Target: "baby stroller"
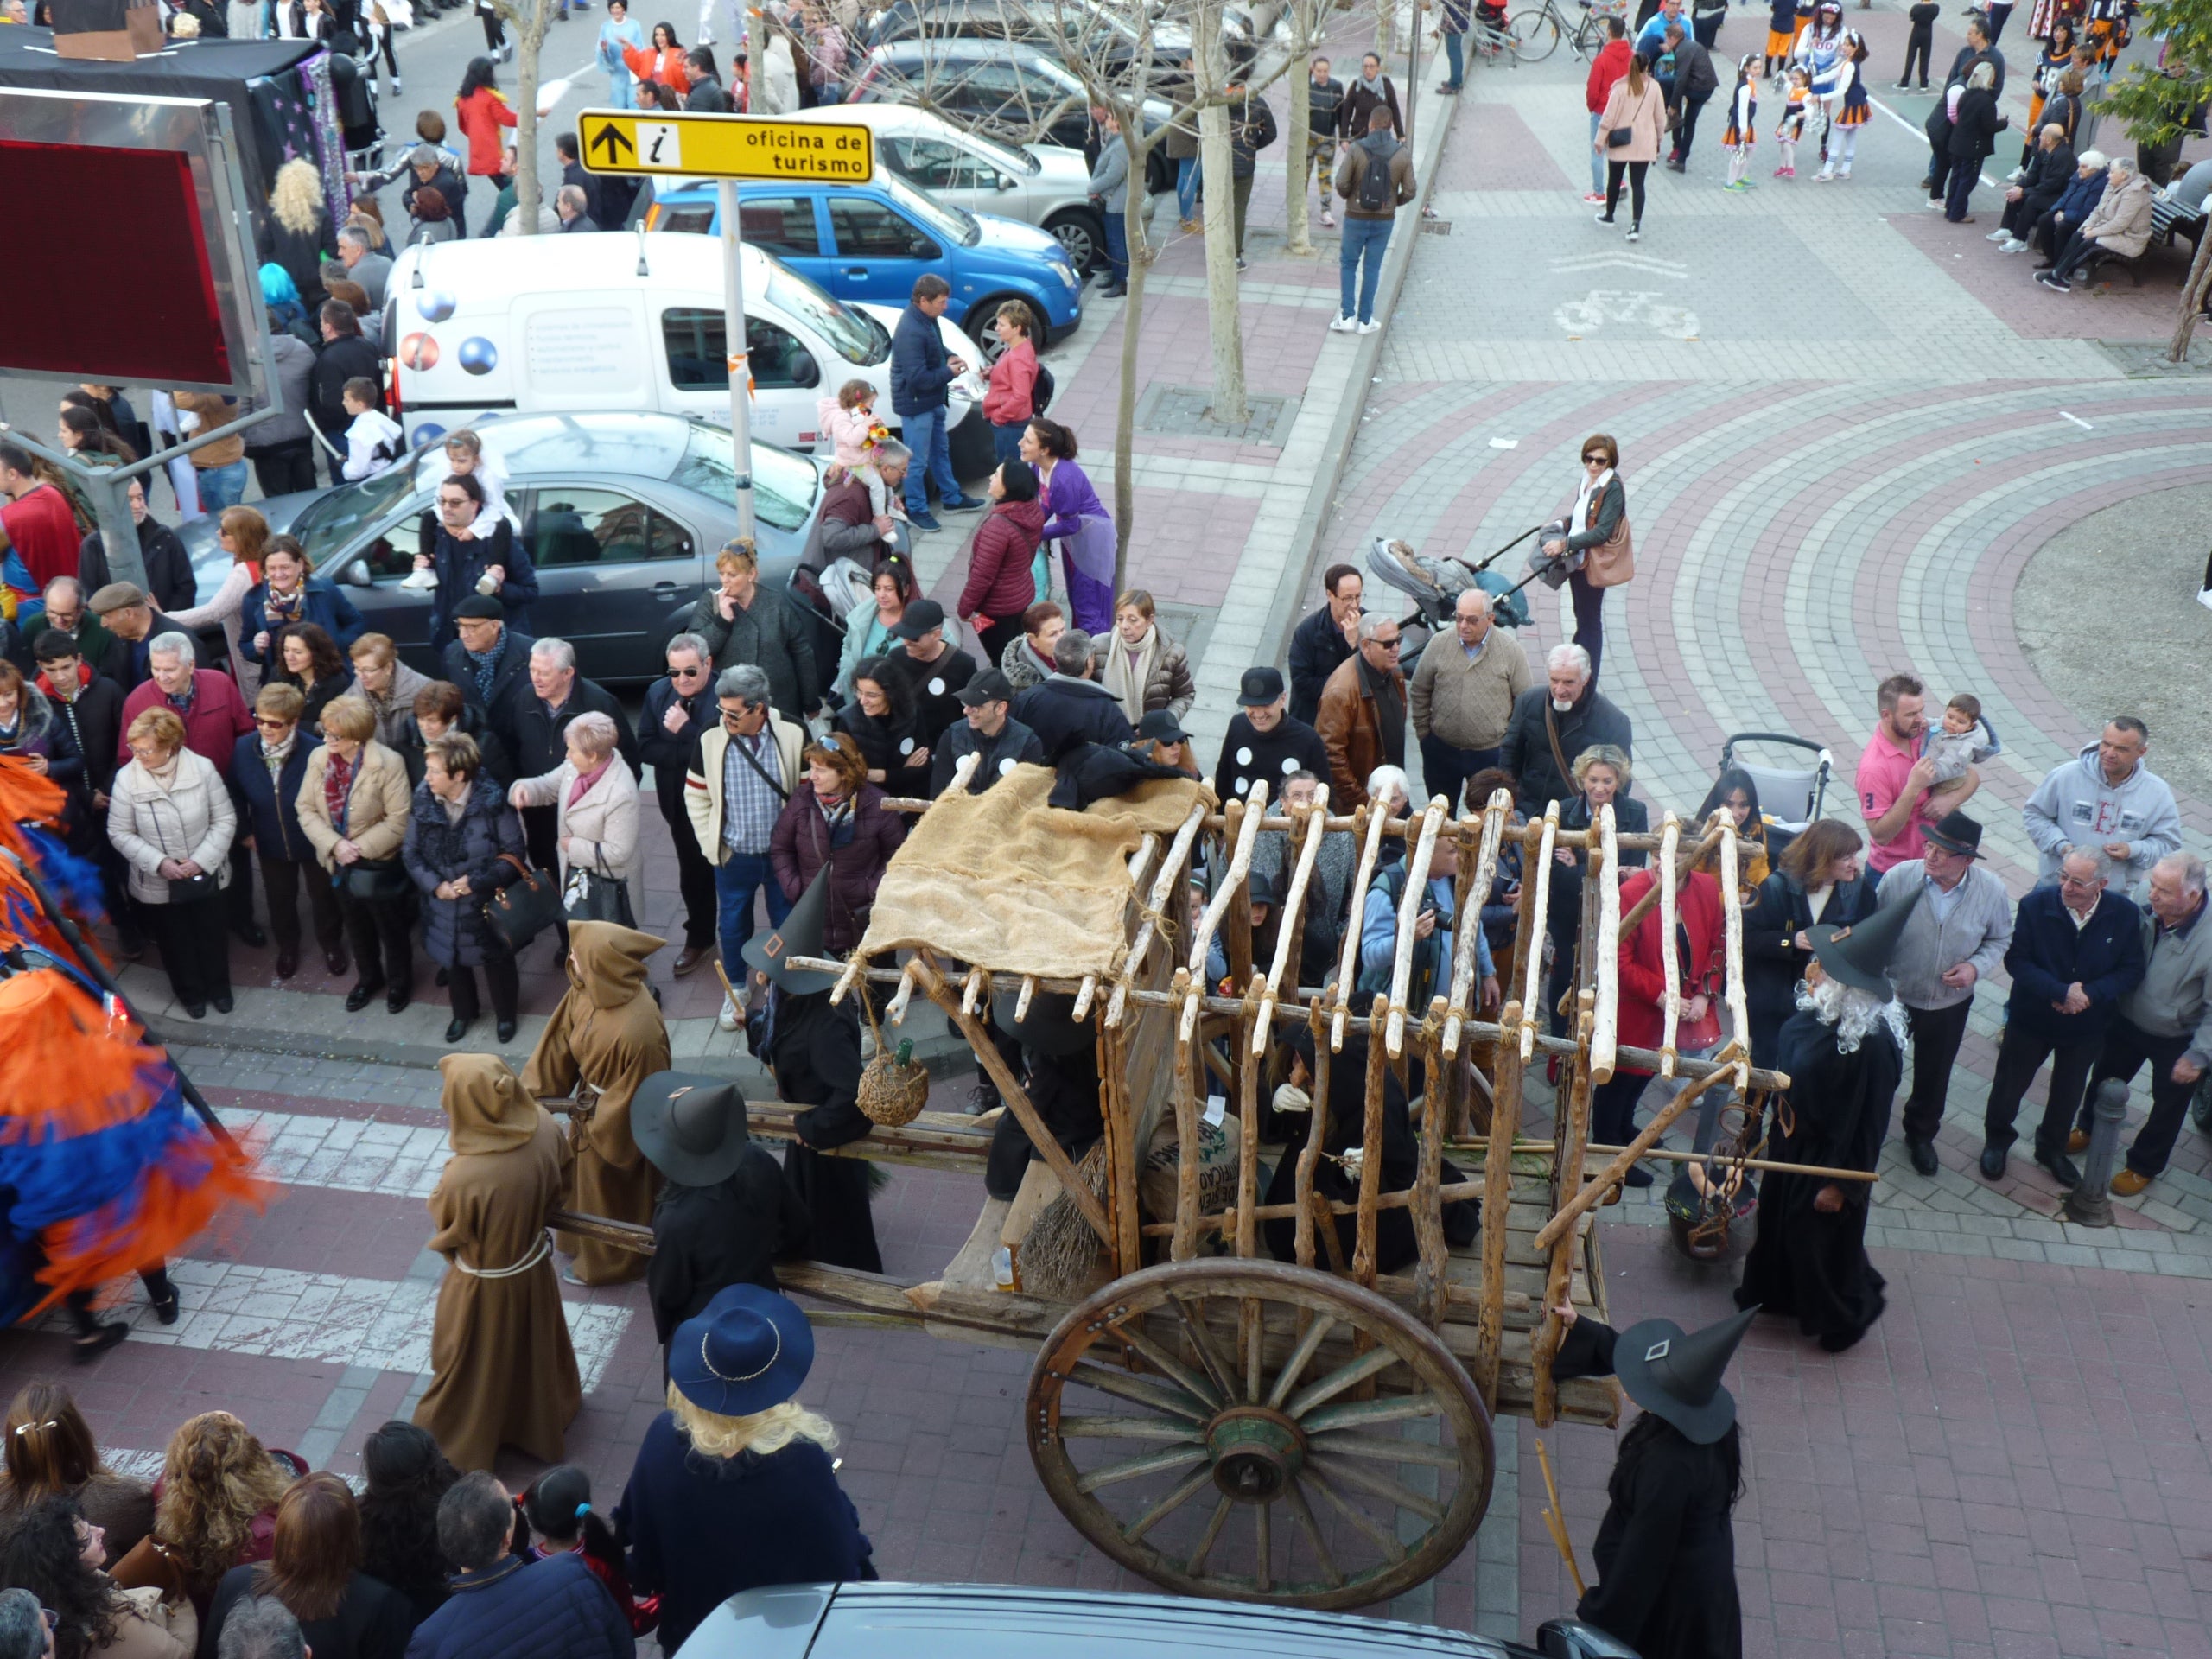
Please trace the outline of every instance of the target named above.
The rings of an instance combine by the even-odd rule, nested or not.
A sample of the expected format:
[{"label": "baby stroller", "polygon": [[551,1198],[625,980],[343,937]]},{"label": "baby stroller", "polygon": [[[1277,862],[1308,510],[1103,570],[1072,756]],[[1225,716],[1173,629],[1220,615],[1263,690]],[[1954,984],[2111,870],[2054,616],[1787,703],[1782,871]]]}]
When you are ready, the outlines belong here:
[{"label": "baby stroller", "polygon": [[[1493,617],[1500,625],[1516,629],[1528,624],[1530,615],[1519,590],[1527,583],[1510,584],[1488,567],[1537,530],[1533,528],[1476,564],[1454,556],[1435,557],[1421,555],[1409,542],[1379,536],[1371,540],[1366,558],[1372,576],[1414,600],[1417,613],[1402,620],[1402,627],[1421,627],[1427,638],[1451,628],[1458,596],[1474,587],[1491,595]],[[1403,670],[1410,675],[1417,663],[1420,646],[1409,646],[1400,658]]]}]

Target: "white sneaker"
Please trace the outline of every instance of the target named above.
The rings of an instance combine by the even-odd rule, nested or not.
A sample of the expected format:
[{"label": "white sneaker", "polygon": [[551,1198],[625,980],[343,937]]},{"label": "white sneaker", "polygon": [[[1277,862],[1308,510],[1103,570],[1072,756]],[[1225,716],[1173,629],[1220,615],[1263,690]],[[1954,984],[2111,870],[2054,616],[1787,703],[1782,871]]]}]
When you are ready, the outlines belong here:
[{"label": "white sneaker", "polygon": [[1626,233],[1625,239],[1630,242],[1636,242],[1640,240],[1640,226],[1632,225]]},{"label": "white sneaker", "polygon": [[1357,327],[1354,319],[1351,316],[1340,315],[1334,318],[1329,326],[1331,332],[1349,333],[1355,332]]},{"label": "white sneaker", "polygon": [[878,1045],[874,1031],[864,1028],[860,1037],[861,1054],[864,1062],[874,1058],[878,1050]]},{"label": "white sneaker", "polygon": [[2197,596],[2197,602],[2209,609],[2212,609],[2212,587],[2201,589]]},{"label": "white sneaker", "polygon": [[2010,238],[2008,233],[2008,239],[1999,247],[1999,252],[2006,254],[2017,254],[2025,251],[2029,245],[2024,240],[2015,238]]},{"label": "white sneaker", "polygon": [[1382,325],[1377,320],[1355,324],[1356,332],[1362,335],[1371,335],[1381,332]]},{"label": "white sneaker", "polygon": [[2001,243],[2011,239],[2011,234],[2009,231],[2001,228],[1987,235],[1986,239],[1993,243]]}]

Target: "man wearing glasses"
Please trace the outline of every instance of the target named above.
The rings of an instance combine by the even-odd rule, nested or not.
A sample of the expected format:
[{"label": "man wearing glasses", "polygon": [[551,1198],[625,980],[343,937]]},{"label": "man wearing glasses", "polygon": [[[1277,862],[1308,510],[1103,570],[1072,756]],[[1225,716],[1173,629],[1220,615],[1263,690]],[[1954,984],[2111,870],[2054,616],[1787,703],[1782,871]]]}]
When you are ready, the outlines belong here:
[{"label": "man wearing glasses", "polygon": [[1359,620],[1357,649],[1325,683],[1315,723],[1330,760],[1331,799],[1355,804],[1366,799],[1366,780],[1372,771],[1382,765],[1404,766],[1408,689],[1398,663],[1400,632],[1396,620],[1378,613],[1365,613]]},{"label": "man wearing glasses", "polygon": [[646,693],[639,730],[639,758],[652,767],[658,806],[674,842],[679,868],[679,887],[684,907],[684,943],[673,968],[678,976],[690,973],[704,960],[715,940],[717,912],[715,867],[701,850],[684,799],[684,779],[699,750],[701,735],[717,725],[720,711],[710,684],[709,652],[700,636],[685,632],[672,639],[666,648],[667,676],[653,683]]},{"label": "man wearing glasses", "polygon": [[[741,995],[748,973],[741,953],[753,932],[757,897],[765,888],[771,925],[779,925],[791,908],[769,862],[768,849],[776,820],[802,775],[805,730],[774,711],[767,673],[753,664],[741,664],[723,670],[714,684],[720,720],[702,732],[684,779],[684,799],[697,844],[714,862],[718,933],[724,971]],[[725,997],[718,1019],[721,1030],[738,1030],[741,1011]]]}]

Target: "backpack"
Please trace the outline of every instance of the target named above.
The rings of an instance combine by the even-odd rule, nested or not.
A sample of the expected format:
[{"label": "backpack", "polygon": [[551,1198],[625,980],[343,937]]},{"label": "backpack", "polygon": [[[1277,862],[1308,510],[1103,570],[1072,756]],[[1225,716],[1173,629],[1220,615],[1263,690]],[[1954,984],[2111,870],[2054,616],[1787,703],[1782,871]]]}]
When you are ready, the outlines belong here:
[{"label": "backpack", "polygon": [[1039,361],[1032,390],[1033,415],[1042,415],[1049,406],[1056,391],[1056,383],[1050,371]]},{"label": "backpack", "polygon": [[[1408,979],[1408,1007],[1427,1008],[1439,964],[1440,934],[1433,932],[1428,938],[1414,941],[1413,972]],[[1391,988],[1395,955],[1371,966],[1363,960],[1355,982],[1356,993],[1364,1001]],[[1379,888],[1386,893],[1394,916],[1402,901],[1407,874],[1403,859],[1382,870],[1370,883],[1370,892]]]},{"label": "backpack", "polygon": [[1363,213],[1376,213],[1390,211],[1395,207],[1395,190],[1392,183],[1390,156],[1378,156],[1373,148],[1363,143],[1361,147],[1364,159],[1356,203]]}]

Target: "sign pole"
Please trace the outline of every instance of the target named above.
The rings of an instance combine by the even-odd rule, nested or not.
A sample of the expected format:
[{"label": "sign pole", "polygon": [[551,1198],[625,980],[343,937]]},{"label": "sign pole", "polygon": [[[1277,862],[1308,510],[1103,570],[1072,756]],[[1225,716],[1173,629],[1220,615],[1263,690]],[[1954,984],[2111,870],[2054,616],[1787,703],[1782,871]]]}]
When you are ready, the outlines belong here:
[{"label": "sign pole", "polygon": [[737,181],[726,177],[718,182],[726,304],[726,346],[733,441],[738,538],[750,546],[756,546],[753,487],[751,469],[749,355],[743,289]]}]

